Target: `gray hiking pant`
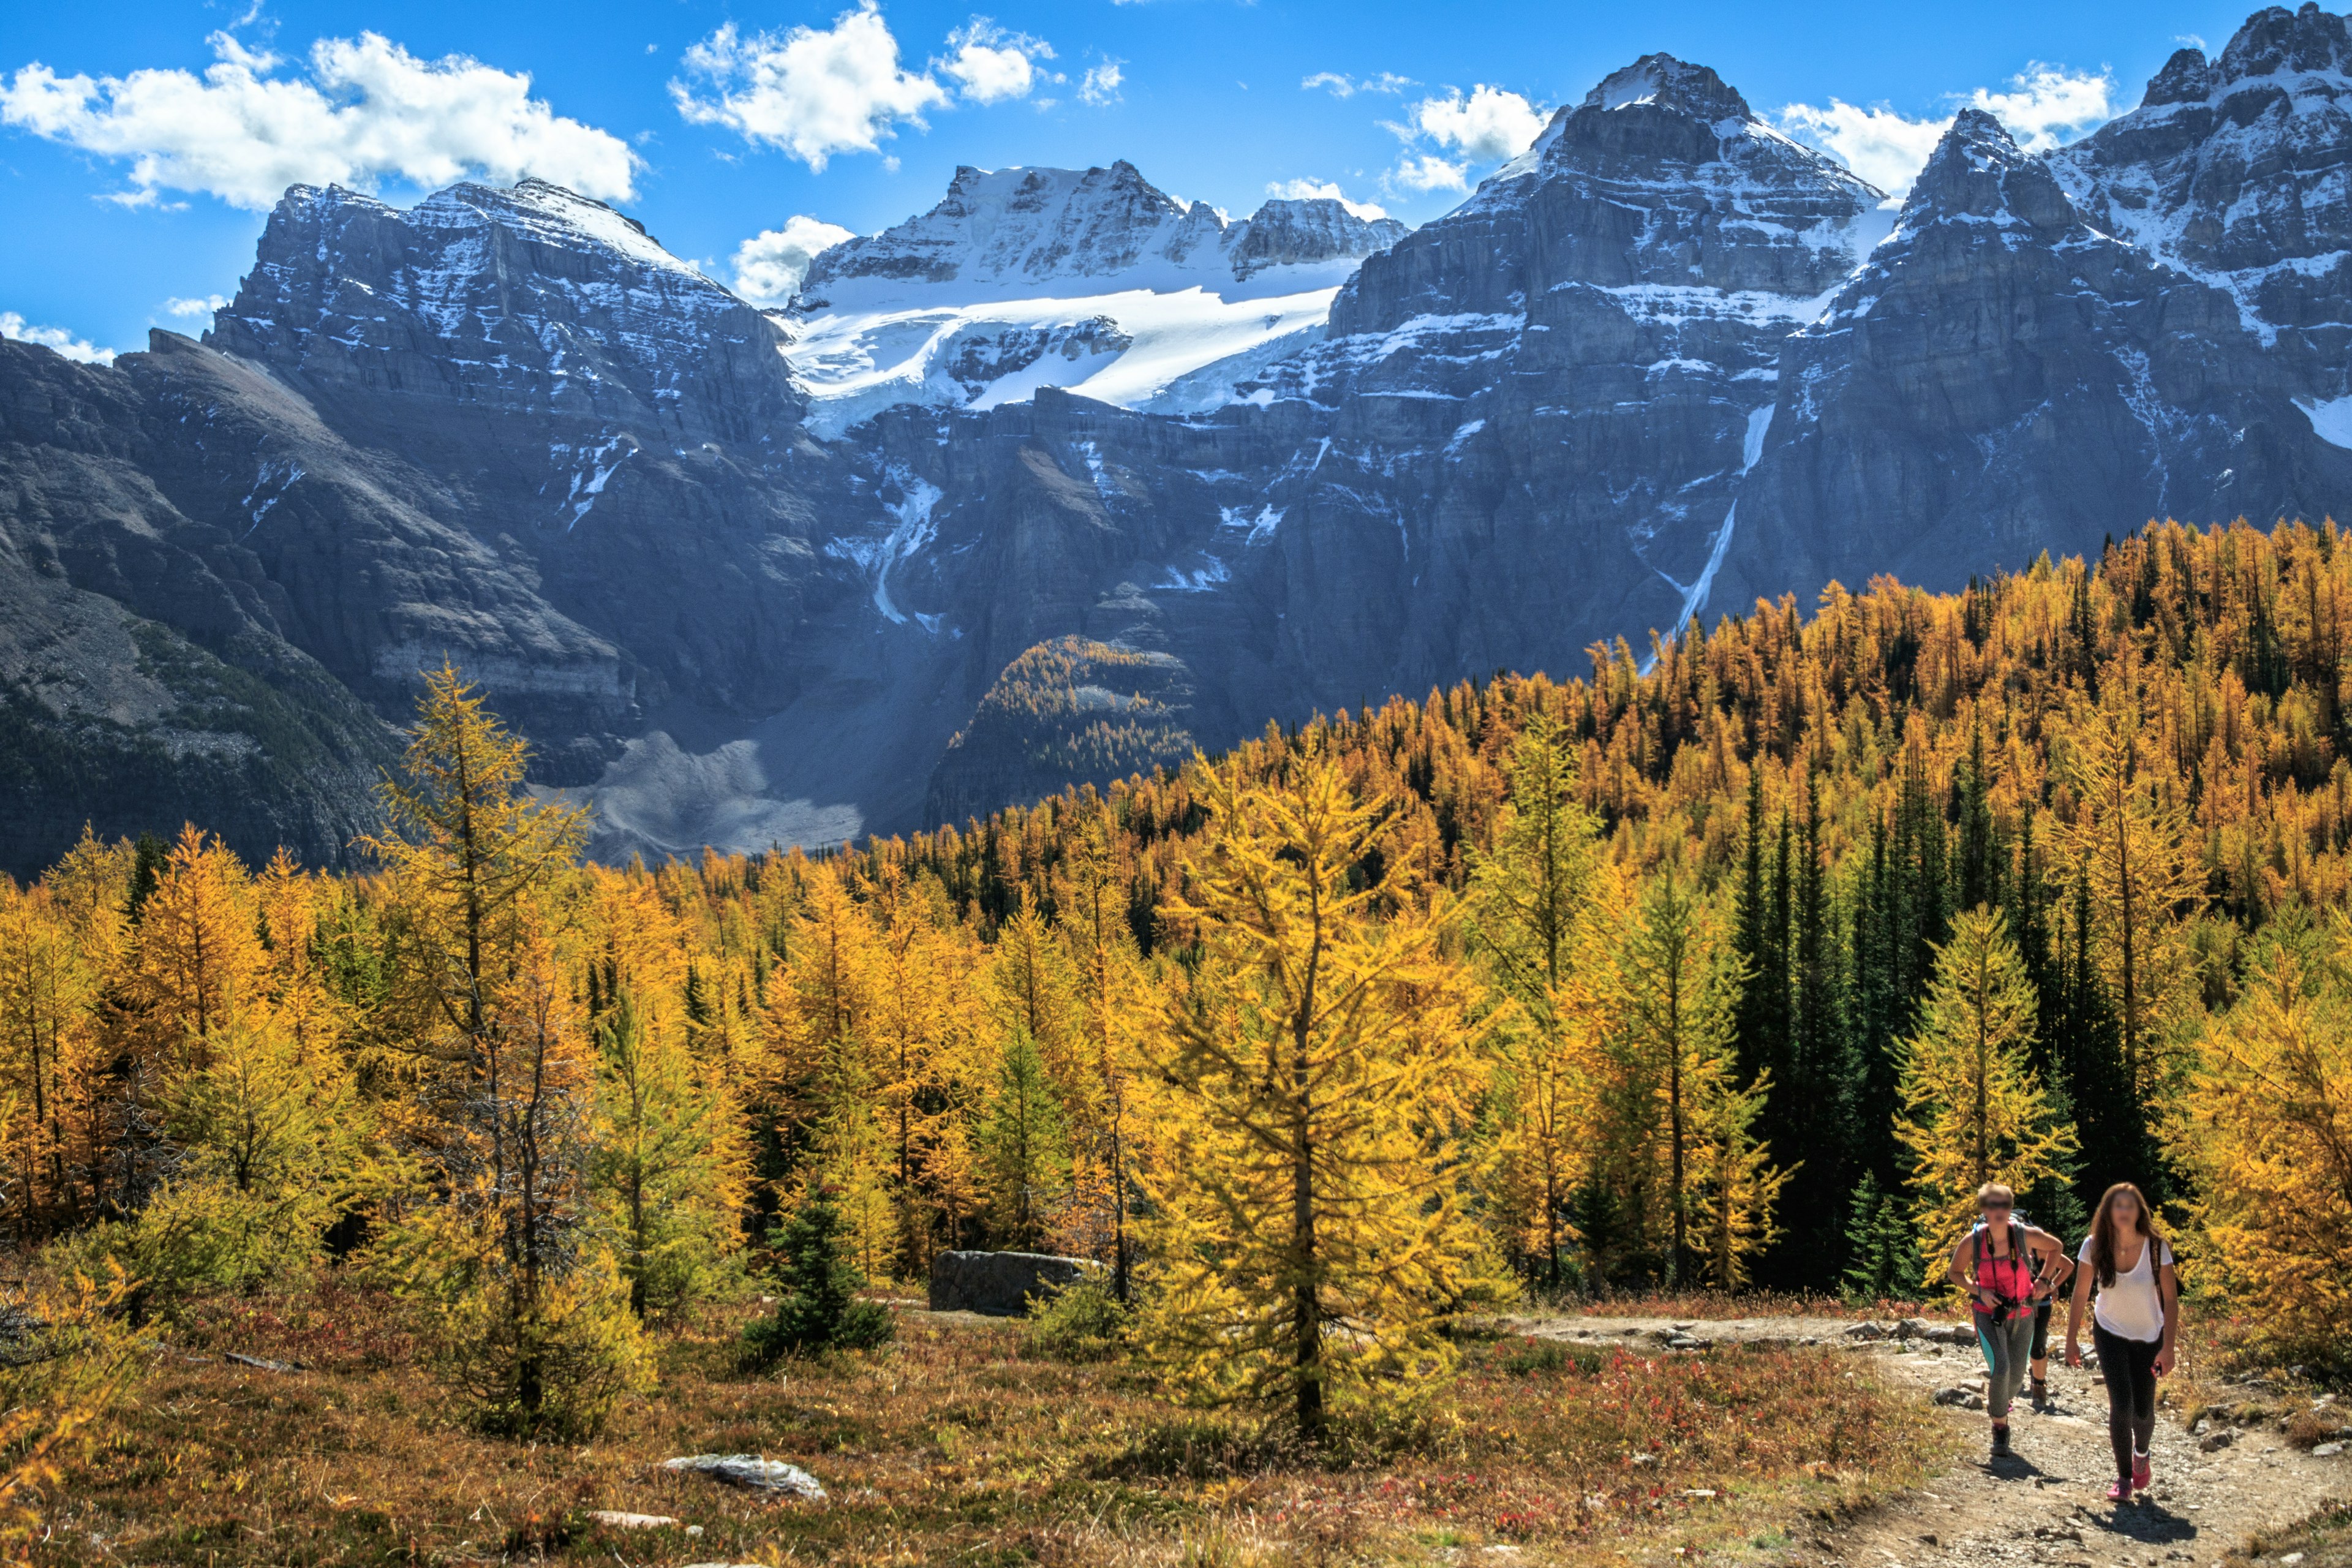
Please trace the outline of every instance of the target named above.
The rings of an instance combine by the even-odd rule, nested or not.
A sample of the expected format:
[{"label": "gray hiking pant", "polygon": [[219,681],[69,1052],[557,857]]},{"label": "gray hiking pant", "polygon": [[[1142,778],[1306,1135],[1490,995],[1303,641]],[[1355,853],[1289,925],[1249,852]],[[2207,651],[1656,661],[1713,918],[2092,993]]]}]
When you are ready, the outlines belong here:
[{"label": "gray hiking pant", "polygon": [[1973,1313],[1979,1346],[1989,1368],[1986,1404],[1992,1421],[2005,1421],[2014,1398],[2028,1374],[2034,1328],[2034,1314],[2030,1308],[2022,1311],[2013,1310],[2004,1322],[1995,1325],[1986,1311]]}]

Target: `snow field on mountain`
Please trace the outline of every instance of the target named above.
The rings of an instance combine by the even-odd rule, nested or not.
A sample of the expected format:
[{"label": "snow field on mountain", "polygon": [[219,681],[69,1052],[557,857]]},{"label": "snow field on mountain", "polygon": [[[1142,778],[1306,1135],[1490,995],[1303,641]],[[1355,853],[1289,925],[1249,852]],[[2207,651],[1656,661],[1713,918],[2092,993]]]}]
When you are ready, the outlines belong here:
[{"label": "snow field on mountain", "polygon": [[[1338,290],[1337,282],[1296,292],[1232,298],[1194,282],[1171,291],[1136,287],[1106,293],[925,303],[922,289],[907,289],[896,304],[817,312],[793,325],[786,358],[814,400],[808,424],[820,436],[831,437],[892,405],[909,402],[982,408],[1029,398],[1042,386],[1055,386],[1125,407],[1146,407],[1171,390],[1190,408],[1211,406],[1228,398],[1232,382],[1256,371],[1254,352],[1325,322]],[[1068,355],[1052,350],[971,393],[941,366],[947,352],[992,330],[1031,331],[1078,324],[1106,317],[1132,341],[1124,351]],[[1233,377],[1184,380],[1232,360]],[[1326,272],[1328,268],[1276,268],[1282,274]]]}]

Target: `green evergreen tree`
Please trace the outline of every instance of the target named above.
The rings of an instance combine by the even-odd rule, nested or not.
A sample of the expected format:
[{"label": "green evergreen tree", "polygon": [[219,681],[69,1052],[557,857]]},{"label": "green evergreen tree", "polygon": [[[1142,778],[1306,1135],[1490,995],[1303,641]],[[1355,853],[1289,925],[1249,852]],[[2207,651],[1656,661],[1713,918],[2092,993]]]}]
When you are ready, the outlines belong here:
[{"label": "green evergreen tree", "polygon": [[[1834,1214],[1854,1178],[1854,1068],[1841,1004],[1842,980],[1835,913],[1828,888],[1817,784],[1808,777],[1803,816],[1797,822],[1790,876],[1790,1025],[1786,1047],[1771,1071],[1769,1101],[1756,1131],[1780,1167],[1790,1172],[1782,1209],[1787,1215]],[[1843,1237],[1821,1235],[1819,1228],[1790,1224],[1759,1264],[1754,1276],[1761,1283],[1788,1290],[1816,1287],[1825,1267],[1832,1275],[1843,1265]]]},{"label": "green evergreen tree", "polygon": [[1917,1289],[1917,1252],[1904,1215],[1900,1194],[1882,1187],[1875,1174],[1865,1169],[1856,1183],[1851,1197],[1845,1237],[1848,1261],[1842,1278],[1843,1292],[1849,1300],[1860,1302],[1905,1299]]},{"label": "green evergreen tree", "polygon": [[745,1331],[741,1360],[748,1369],[763,1369],[786,1355],[803,1355],[832,1348],[862,1349],[883,1343],[894,1336],[895,1322],[886,1307],[856,1298],[866,1280],[847,1254],[839,1212],[821,1195],[811,1195],[776,1233],[778,1300],[772,1314],[753,1321]]},{"label": "green evergreen tree", "polygon": [[1014,1248],[1035,1248],[1045,1241],[1052,1211],[1066,1190],[1069,1177],[1069,1149],[1064,1111],[1034,1041],[1026,1030],[1016,1028],[1006,1041],[979,1142],[996,1233]]}]

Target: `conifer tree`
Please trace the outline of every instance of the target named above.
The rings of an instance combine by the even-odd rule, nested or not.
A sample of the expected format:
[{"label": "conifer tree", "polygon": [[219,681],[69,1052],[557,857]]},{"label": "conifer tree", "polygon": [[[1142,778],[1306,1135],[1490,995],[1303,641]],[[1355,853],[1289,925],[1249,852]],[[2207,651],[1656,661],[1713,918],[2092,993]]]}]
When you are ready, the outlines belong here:
[{"label": "conifer tree", "polygon": [[1063,912],[1060,926],[1078,992],[1089,1085],[1090,1122],[1109,1205],[1111,1292],[1121,1303],[1131,1300],[1130,1197],[1138,1143],[1137,1113],[1146,1097],[1139,1076],[1140,1014],[1148,992],[1117,875],[1111,822],[1098,811],[1085,825],[1056,902]]},{"label": "conifer tree", "polygon": [[1865,1169],[1857,1182],[1850,1202],[1846,1236],[1848,1263],[1842,1278],[1843,1293],[1850,1300],[1865,1302],[1898,1299],[1909,1295],[1918,1280],[1918,1258],[1899,1194],[1882,1189],[1874,1173]]},{"label": "conifer tree", "polygon": [[5,1138],[9,1223],[20,1241],[33,1242],[93,1216],[102,1180],[96,1150],[87,1147],[82,1122],[104,1090],[94,1081],[100,1069],[90,1016],[103,981],[73,926],[47,887],[23,890],[0,878],[0,1135]]},{"label": "conifer tree", "polygon": [[1037,1047],[1024,1027],[1016,1023],[1003,1043],[996,1079],[978,1137],[996,1233],[1014,1249],[1034,1250],[1043,1246],[1069,1180],[1069,1153],[1066,1115]]},{"label": "conifer tree", "polygon": [[1576,800],[1571,754],[1556,726],[1538,711],[1516,741],[1507,773],[1510,794],[1496,821],[1492,851],[1473,857],[1470,882],[1473,930],[1498,991],[1511,1005],[1496,1035],[1498,1061],[1488,1113],[1494,1188],[1486,1196],[1513,1250],[1531,1258],[1555,1289],[1563,1283],[1573,1195],[1590,1172],[1594,1097],[1599,1091],[1597,1057],[1608,1004],[1583,917],[1591,894],[1596,824]]},{"label": "conifer tree", "polygon": [[1622,1040],[1651,1100],[1649,1142],[1661,1180],[1664,1277],[1669,1289],[1688,1283],[1698,1259],[1693,1238],[1707,1141],[1706,1121],[1723,1097],[1735,1068],[1733,1008],[1738,981],[1737,959],[1722,941],[1713,911],[1667,872],[1652,880],[1641,898],[1639,913],[1619,959],[1623,1002]]},{"label": "conifer tree", "polygon": [[408,932],[398,1010],[413,1032],[414,1111],[394,1126],[396,1161],[384,1171],[383,1264],[418,1312],[439,1364],[486,1426],[520,1434],[592,1429],[614,1400],[645,1384],[651,1370],[617,1260],[599,1227],[590,1174],[597,1059],[558,954],[549,906],[551,886],[578,849],[583,814],[541,805],[522,793],[526,748],[488,712],[482,697],[446,664],[428,676],[400,778],[383,786],[393,833],[368,842],[388,868]]},{"label": "conifer tree", "polygon": [[1749,1282],[1751,1256],[1770,1247],[1780,1233],[1774,1214],[1792,1173],[1771,1163],[1772,1150],[1755,1131],[1773,1089],[1766,1075],[1744,1089],[1735,1085],[1727,1064],[1708,1078],[1696,1105],[1699,1173],[1695,1215],[1704,1244],[1705,1270],[1709,1282],[1722,1290],[1737,1290]]},{"label": "conifer tree", "polygon": [[1938,949],[1934,984],[1922,1007],[1918,1030],[1904,1042],[1903,1101],[1906,1116],[1897,1131],[1912,1160],[1913,1210],[1922,1259],[1931,1268],[1973,1219],[1978,1188],[1995,1180],[2021,1191],[2061,1172],[2076,1142],[2073,1128],[2058,1121],[2027,1054],[2034,1025],[2032,993],[2001,914],[1978,908],[1958,916],[1949,940]]},{"label": "conifer tree", "polygon": [[1239,766],[1192,765],[1190,791],[1209,816],[1209,830],[1185,860],[1187,894],[1168,910],[1198,942],[1198,965],[1172,1000],[1160,1050],[1171,1121],[1165,1162],[1152,1173],[1162,1285],[1148,1314],[1145,1342],[1194,1397],[1280,1401],[1309,1441],[1322,1438],[1336,1400],[1404,1396],[1451,1366],[1454,1352],[1440,1330],[1483,1278],[1477,1233],[1453,1183],[1459,1138],[1444,1116],[1470,1003],[1465,979],[1444,952],[1447,910],[1428,904],[1407,863],[1381,855],[1378,877],[1351,884],[1388,840],[1385,803],[1360,803],[1334,763],[1310,753],[1276,781],[1255,784]]},{"label": "conifer tree", "polygon": [[866,1280],[844,1244],[839,1212],[820,1194],[812,1194],[780,1228],[774,1239],[779,1295],[773,1313],[752,1323],[745,1332],[743,1361],[751,1369],[765,1368],[782,1357],[833,1349],[866,1349],[888,1341],[896,1328],[887,1307],[856,1298]]},{"label": "conifer tree", "polygon": [[667,1018],[657,1007],[642,1014],[625,981],[596,1024],[598,1118],[591,1173],[613,1232],[631,1310],[641,1322],[668,1315],[715,1288],[719,1262],[730,1247],[735,1216],[741,1202],[744,1163],[722,1082],[686,1045],[682,1018]]},{"label": "conifer tree", "polygon": [[2179,921],[2200,901],[2198,883],[2189,868],[2185,815],[2143,764],[2135,733],[2139,716],[2130,709],[2083,707],[2074,716],[2070,773],[2082,802],[2071,843],[2092,900],[2096,940],[2090,944],[2116,1011],[2126,1079],[2137,1089],[2144,1088],[2154,1065],[2147,1060],[2186,969]]},{"label": "conifer tree", "polygon": [[2196,1177],[2191,1210],[2198,1222],[2197,1260],[2231,1301],[2246,1307],[2256,1335],[2276,1353],[2338,1358],[2352,1329],[2352,923],[2339,910],[2316,929],[2297,914],[2266,933],[2237,1005],[2209,1026],[2200,1047],[2191,1095],[2166,1131],[2172,1154]]}]

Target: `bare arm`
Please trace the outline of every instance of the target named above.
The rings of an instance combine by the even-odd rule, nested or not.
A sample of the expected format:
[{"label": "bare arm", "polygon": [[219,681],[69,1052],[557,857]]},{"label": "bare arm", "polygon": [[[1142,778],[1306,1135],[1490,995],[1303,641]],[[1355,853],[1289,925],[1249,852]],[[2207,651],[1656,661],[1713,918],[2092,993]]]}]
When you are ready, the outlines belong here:
[{"label": "bare arm", "polygon": [[2181,1317],[2175,1265],[2168,1260],[2157,1269],[2159,1297],[2164,1317],[2162,1341],[2154,1368],[2159,1375],[2168,1373],[2177,1363],[2177,1337]]},{"label": "bare arm", "polygon": [[2089,1308],[2094,1271],[2088,1268],[2078,1268],[2074,1276],[2074,1289],[2070,1301],[2065,1348],[2065,1364],[2077,1367],[2081,1364],[2080,1332],[2083,1321]]},{"label": "bare arm", "polygon": [[1973,1287],[1973,1280],[1964,1261],[1968,1249],[1966,1238],[1956,1245],[1950,1258],[1948,1269],[1948,1282],[1965,1289]]}]

